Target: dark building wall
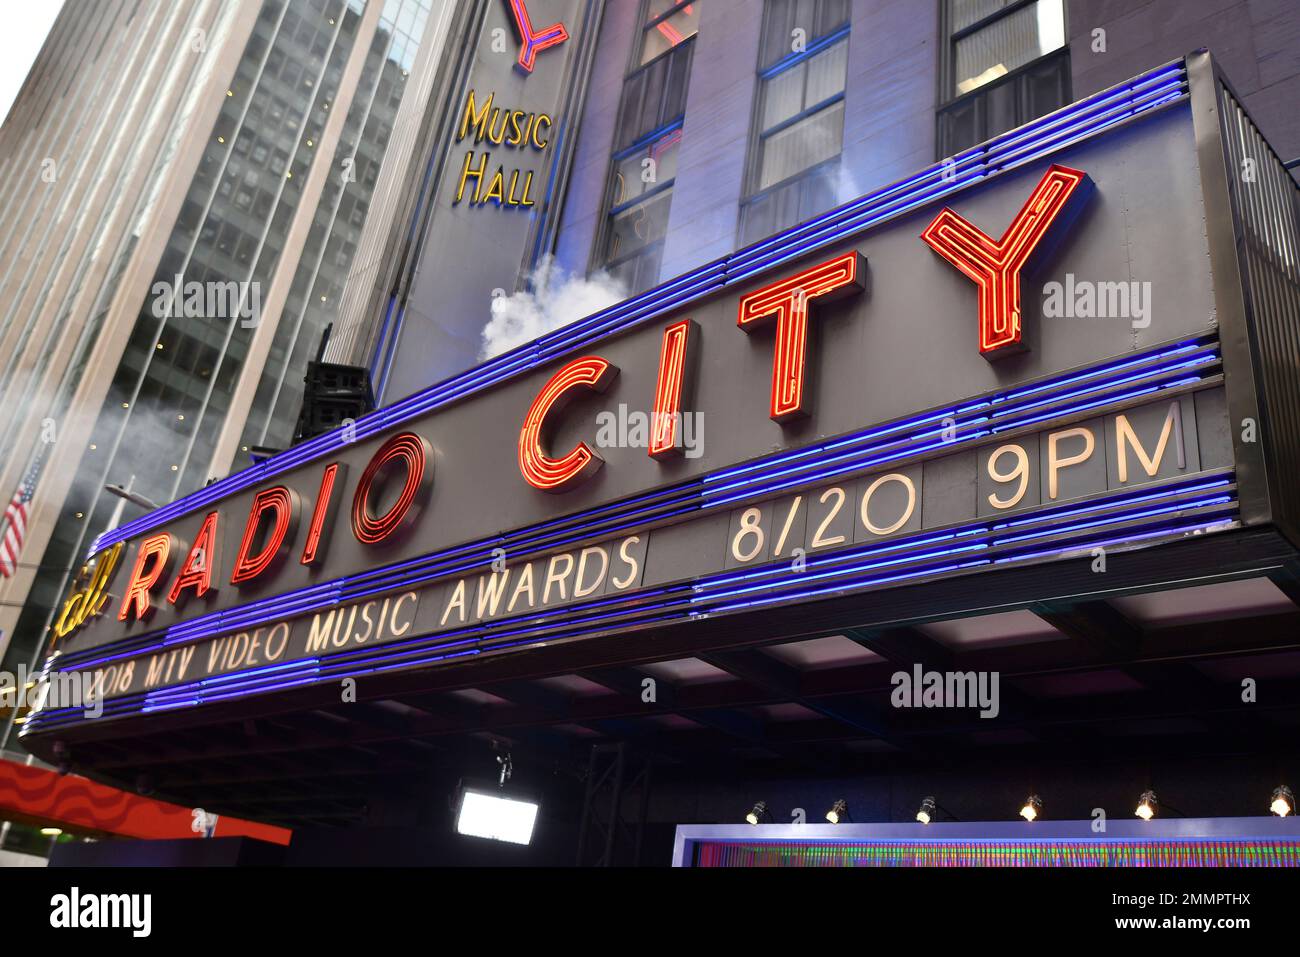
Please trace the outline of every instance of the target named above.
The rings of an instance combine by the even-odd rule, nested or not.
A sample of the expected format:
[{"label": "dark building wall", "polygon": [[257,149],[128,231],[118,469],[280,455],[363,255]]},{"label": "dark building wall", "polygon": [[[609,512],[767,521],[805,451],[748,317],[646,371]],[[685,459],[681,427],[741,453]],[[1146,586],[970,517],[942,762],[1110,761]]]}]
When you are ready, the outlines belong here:
[{"label": "dark building wall", "polygon": [[565,205],[562,225],[557,239],[556,260],[567,269],[579,275],[586,273],[594,239],[599,226],[617,115],[639,2],[605,3],[586,102],[579,129],[580,133]]},{"label": "dark building wall", "polygon": [[[1066,8],[1073,98],[1078,99],[1205,46],[1211,50],[1265,135],[1287,161],[1300,156],[1300,2],[1281,0],[1070,0]],[[665,250],[659,274],[661,282],[738,248],[738,213],[744,187],[756,91],[762,3],[757,0],[704,0],[701,11]],[[936,160],[936,115],[941,55],[941,0],[853,0],[842,150],[836,202],[844,202],[910,175]],[[590,92],[584,113],[576,162],[557,248],[557,260],[571,272],[587,272],[602,220],[615,118],[638,23],[639,2],[607,2]]]},{"label": "dark building wall", "polygon": [[717,1],[703,4],[691,77],[673,206],[660,276],[664,280],[732,252],[736,247],[738,212],[742,192],[756,82],[755,77],[761,18],[758,4]]},{"label": "dark building wall", "polygon": [[[1266,138],[1287,162],[1300,156],[1300,5],[1293,0],[1070,0],[1067,18],[1070,40],[1074,97],[1079,98],[1120,82],[1151,67],[1205,46],[1214,56]],[[1094,51],[1096,29],[1104,31],[1105,52]]]},{"label": "dark building wall", "polygon": [[[660,274],[661,282],[733,251],[738,247],[739,208],[744,188],[756,91],[762,9],[761,0],[706,0],[701,7],[666,244]],[[939,4],[925,0],[853,2],[845,100],[844,140],[836,202],[843,202],[901,178],[933,161]],[[639,2],[607,2],[557,250],[556,260],[569,271],[584,274],[592,259],[592,248],[601,227],[614,124],[638,22]]]}]

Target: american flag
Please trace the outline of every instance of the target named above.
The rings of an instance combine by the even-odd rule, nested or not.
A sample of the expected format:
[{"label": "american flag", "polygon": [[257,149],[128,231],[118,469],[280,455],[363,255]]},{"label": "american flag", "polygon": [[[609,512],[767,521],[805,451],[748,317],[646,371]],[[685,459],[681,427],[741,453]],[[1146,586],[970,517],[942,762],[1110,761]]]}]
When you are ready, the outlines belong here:
[{"label": "american flag", "polygon": [[28,518],[28,504],[31,500],[48,450],[48,444],[44,444],[3,512],[3,534],[0,538],[0,577],[11,577],[17,569],[18,559],[24,543]]}]

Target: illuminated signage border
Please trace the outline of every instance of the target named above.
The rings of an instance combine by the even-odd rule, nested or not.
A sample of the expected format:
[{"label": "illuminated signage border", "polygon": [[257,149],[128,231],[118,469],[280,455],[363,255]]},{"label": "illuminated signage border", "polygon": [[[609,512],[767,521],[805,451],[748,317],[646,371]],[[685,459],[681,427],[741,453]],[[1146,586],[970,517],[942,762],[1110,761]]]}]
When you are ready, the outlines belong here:
[{"label": "illuminated signage border", "polygon": [[605,337],[649,321],[790,260],[844,240],[889,219],[1104,132],[1133,118],[1188,98],[1186,70],[1181,58],[957,155],[899,183],[867,195],[790,230],[660,285],[655,289],[565,327],[361,419],[349,437],[341,429],[302,444],[97,537],[90,547],[91,555],[112,544],[134,538],[193,511],[345,447],[362,438],[396,428],[411,419],[586,347]]},{"label": "illuminated signage border", "polygon": [[[810,557],[801,572],[782,561],[616,596],[410,639],[212,677],[104,701],[103,718],[183,708],[294,687],[417,667],[537,644],[700,618],[705,616],[922,581],[946,574],[982,570],[1088,553],[1090,549],[1133,546],[1235,528],[1238,500],[1231,470],[1221,470],[1088,501],[1032,510],[1011,520],[996,518],[936,532],[925,532]],[[30,717],[23,734],[86,720],[82,708],[44,710]]]},{"label": "illuminated signage border", "polygon": [[[1083,549],[1159,541],[1235,526],[1237,505],[1232,470],[1222,469],[1011,516],[993,516],[965,526],[913,534],[809,557],[807,568],[796,574],[785,561],[734,569],[672,586],[655,587],[417,637],[376,648],[360,648],[110,699],[105,704],[105,717],[181,707],[344,677],[400,669],[548,642],[920,580],[940,575],[1077,554]],[[1132,406],[1143,399],[1200,389],[1219,382],[1216,341],[1210,336],[1036,382],[954,408],[968,426],[978,421],[983,444],[1003,433],[1021,434],[1031,424]],[[789,488],[913,456],[921,445],[933,445],[941,413],[881,426],[810,449],[789,450],[763,463],[746,463],[695,483],[693,514]],[[455,568],[483,570],[483,562],[452,548],[453,552],[327,585],[324,595],[283,595],[231,613],[208,616],[201,633],[186,621],[183,639],[172,630],[159,641],[120,643],[66,656],[56,664],[61,670],[102,668],[153,651],[350,602],[447,577]],[[50,710],[33,716],[25,731],[42,730],[82,718],[81,713]],[[548,537],[545,529],[521,529],[552,549],[557,541],[591,539],[566,527]],[[604,526],[627,528],[647,524],[615,515]]]},{"label": "illuminated signage border", "polygon": [[740,504],[905,459],[974,446],[999,435],[1069,416],[1118,406],[1171,390],[1213,384],[1222,378],[1217,338],[1207,335],[1051,377],[1001,393],[968,399],[902,420],[872,426],[814,445],[787,450],[709,473],[698,478],[588,510],[389,565],[189,619],[166,629],[63,656],[61,668],[105,660],[106,655],[136,654],[143,648],[175,645],[308,612],[363,594],[412,586],[489,565],[494,549],[503,548],[512,556],[523,557]]},{"label": "illuminated signage border", "polygon": [[[836,479],[821,486],[733,508],[723,526],[704,513],[675,524],[628,532],[613,539],[481,568],[412,589],[330,606],[299,618],[111,662],[91,675],[97,696],[163,692],[168,686],[301,661],[480,625],[485,640],[495,628],[560,623],[565,605],[632,606],[637,590],[691,584],[702,602],[736,590],[758,604],[788,600],[779,587],[785,561],[793,571],[808,571],[799,584],[840,582],[839,566],[821,559],[835,552],[885,568],[905,569],[943,541],[952,555],[1022,559],[1018,546],[1051,544],[1062,532],[1105,528],[1151,519],[1184,521],[1233,504],[1224,448],[1203,444],[1218,428],[1222,386],[1193,393],[1179,392],[1138,405],[997,438],[972,455],[963,449]],[[661,561],[651,575],[646,556],[684,555],[688,550],[700,564],[689,569]],[[969,496],[962,505],[951,498],[954,476],[965,476]],[[969,523],[982,519],[991,522],[990,535],[980,535]],[[949,535],[954,526],[969,530],[969,541]],[[817,559],[814,571],[805,569],[808,557]]]}]

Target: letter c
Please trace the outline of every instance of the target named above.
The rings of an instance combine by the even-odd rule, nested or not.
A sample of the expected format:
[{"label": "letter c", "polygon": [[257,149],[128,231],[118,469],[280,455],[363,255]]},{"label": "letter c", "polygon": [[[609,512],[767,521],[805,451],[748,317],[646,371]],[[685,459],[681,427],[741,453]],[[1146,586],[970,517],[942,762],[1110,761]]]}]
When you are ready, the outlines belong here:
[{"label": "letter c", "polygon": [[535,488],[550,492],[564,491],[595,473],[603,464],[603,459],[585,443],[581,442],[563,457],[550,457],[543,448],[548,414],[561,410],[574,397],[574,391],[582,387],[597,393],[604,393],[618,373],[618,368],[599,356],[588,356],[573,360],[556,372],[538,394],[528,412],[519,436],[518,459],[520,470],[525,480]]}]

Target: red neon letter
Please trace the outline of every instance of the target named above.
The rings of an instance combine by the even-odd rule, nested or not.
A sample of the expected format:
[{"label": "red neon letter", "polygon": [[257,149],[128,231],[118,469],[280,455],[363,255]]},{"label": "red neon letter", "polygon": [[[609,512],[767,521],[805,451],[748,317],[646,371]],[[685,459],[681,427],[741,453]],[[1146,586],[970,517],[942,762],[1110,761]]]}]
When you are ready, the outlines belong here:
[{"label": "red neon letter", "polygon": [[196,598],[203,598],[211,588],[212,569],[217,563],[217,532],[218,511],[212,511],[206,516],[168,596],[169,602],[175,605],[182,599],[185,590],[192,587]]},{"label": "red neon letter", "polygon": [[[272,566],[282,560],[288,549],[290,534],[298,519],[299,501],[296,493],[283,486],[277,486],[258,492],[252,503],[231,577],[232,584],[241,585],[250,582]],[[252,555],[263,524],[263,515],[272,512],[270,533],[258,554]]]},{"label": "red neon letter", "polygon": [[618,373],[618,369],[601,357],[589,356],[574,360],[558,370],[540,392],[527,413],[518,444],[518,462],[523,477],[532,486],[545,491],[558,492],[596,472],[604,462],[584,441],[560,459],[549,457],[543,449],[544,428],[548,413],[561,409],[572,397],[573,390],[583,387],[602,394]]},{"label": "red neon letter", "polygon": [[[409,432],[399,434],[386,441],[374,455],[360,478],[352,504],[352,529],[357,540],[368,545],[379,544],[399,529],[408,526],[418,513],[427,495],[431,471],[426,465],[432,449],[423,438]],[[405,469],[405,480],[396,501],[383,515],[376,517],[371,515],[369,507],[370,494],[376,478],[384,467],[394,461],[402,462]]]},{"label": "red neon letter", "polygon": [[690,319],[684,319],[667,327],[664,332],[653,409],[649,453],[652,458],[662,459],[681,453],[680,417],[688,347],[696,334],[697,325]]},{"label": "red neon letter", "polygon": [[570,37],[561,21],[539,31],[534,31],[524,0],[507,0],[521,45],[518,61],[518,66],[525,72],[532,73],[537,53],[566,41]]},{"label": "red neon letter", "polygon": [[1000,239],[996,241],[949,208],[943,209],[922,233],[923,240],[945,259],[978,285],[980,353],[993,359],[1014,350],[1021,345],[1022,325],[1021,321],[1020,274],[1053,224],[1087,176],[1084,172],[1054,164],[1044,175]]},{"label": "red neon letter", "polygon": [[770,418],[782,422],[806,414],[804,387],[808,331],[809,301],[835,293],[835,298],[862,290],[865,260],[855,250],[749,294],[740,300],[738,325],[748,333],[773,316],[777,327],[771,391]]},{"label": "red neon letter", "polygon": [[[119,621],[127,622],[131,616],[138,621],[147,621],[155,611],[149,599],[149,591],[168,570],[171,564],[173,539],[169,533],[161,533],[142,540],[137,549],[135,565],[118,614]],[[146,563],[151,563],[149,569],[145,570]]]},{"label": "red neon letter", "polygon": [[336,462],[329,465],[324,471],[314,506],[300,563],[304,565],[312,565],[324,554],[328,547],[330,535],[337,511],[338,499],[332,494],[336,485],[341,484],[347,473],[347,467]]}]

